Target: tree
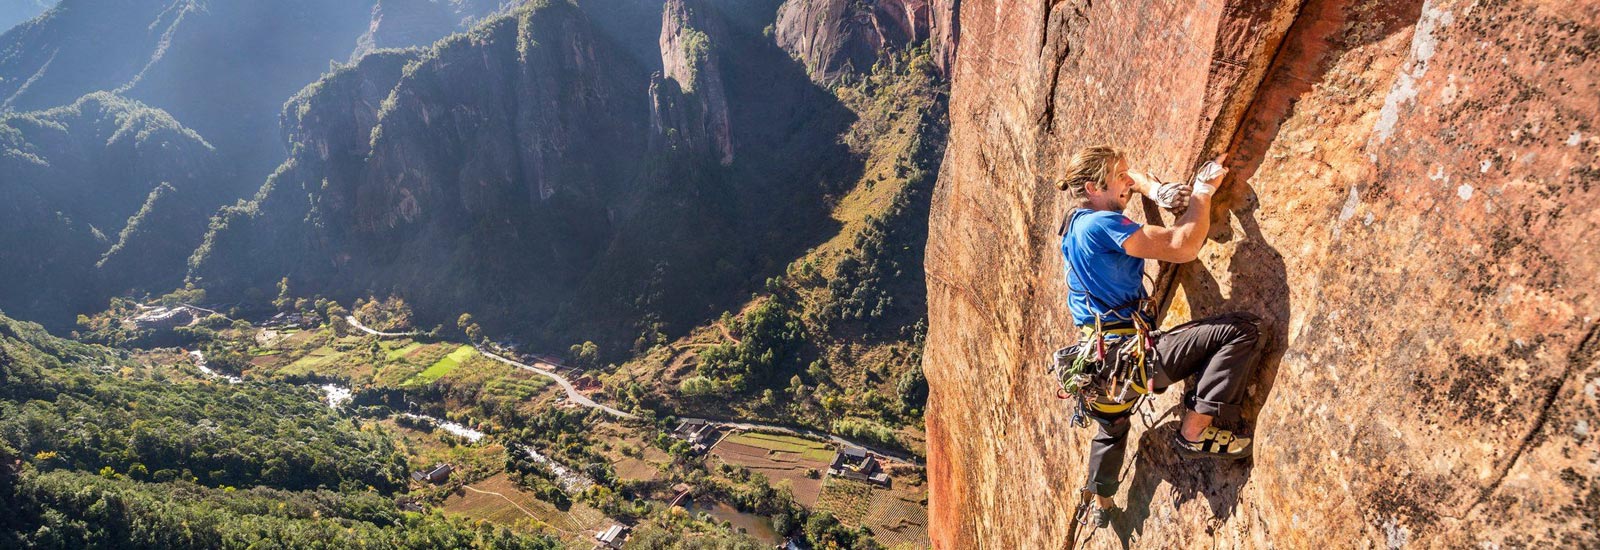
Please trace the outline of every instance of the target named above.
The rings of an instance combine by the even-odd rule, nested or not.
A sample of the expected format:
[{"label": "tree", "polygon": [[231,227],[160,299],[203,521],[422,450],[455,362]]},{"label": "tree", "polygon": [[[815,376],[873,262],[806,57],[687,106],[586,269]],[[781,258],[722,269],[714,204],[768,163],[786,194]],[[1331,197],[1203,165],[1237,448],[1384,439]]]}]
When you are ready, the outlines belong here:
[{"label": "tree", "polygon": [[336,302],[331,302],[325,309],[330,324],[335,334],[340,337],[347,335],[351,332],[351,328],[346,318],[350,313]]},{"label": "tree", "polygon": [[278,285],[279,292],[277,298],[273,301],[273,305],[281,312],[288,312],[293,303],[290,291],[289,278],[285,276],[280,281]]},{"label": "tree", "polygon": [[572,345],[569,349],[569,359],[573,366],[582,369],[593,369],[599,366],[599,354],[597,346],[593,341],[586,341],[581,344]]},{"label": "tree", "polygon": [[711,380],[704,376],[696,376],[685,379],[679,385],[680,392],[686,396],[691,397],[698,397],[708,395],[715,392],[715,385]]},{"label": "tree", "polygon": [[470,313],[462,313],[457,320],[457,326],[467,338],[471,342],[477,343],[481,341],[483,336],[482,329],[474,320]]},{"label": "tree", "polygon": [[903,408],[908,409],[922,408],[926,401],[929,389],[921,366],[917,365],[902,375],[897,385],[897,392]]}]

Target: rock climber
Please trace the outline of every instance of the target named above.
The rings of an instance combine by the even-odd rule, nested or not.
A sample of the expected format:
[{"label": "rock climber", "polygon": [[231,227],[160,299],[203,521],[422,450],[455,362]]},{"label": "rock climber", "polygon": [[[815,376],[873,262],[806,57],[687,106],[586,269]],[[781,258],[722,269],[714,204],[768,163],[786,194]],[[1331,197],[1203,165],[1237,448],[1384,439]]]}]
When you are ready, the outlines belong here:
[{"label": "rock climber", "polygon": [[[1238,459],[1251,455],[1252,439],[1223,428],[1239,426],[1240,410],[1259,351],[1259,318],[1247,313],[1235,313],[1193,321],[1162,332],[1149,329],[1154,320],[1148,292],[1142,283],[1146,259],[1178,263],[1193,261],[1207,238],[1211,198],[1224,175],[1223,158],[1207,163],[1190,183],[1164,183],[1144,173],[1130,169],[1127,154],[1112,146],[1092,146],[1076,151],[1058,188],[1070,193],[1076,204],[1063,223],[1061,249],[1064,256],[1069,307],[1079,332],[1080,381],[1090,381],[1096,372],[1115,381],[1108,391],[1080,390],[1080,411],[1099,425],[1091,447],[1085,491],[1093,494],[1095,507],[1084,520],[1103,527],[1110,522],[1134,406],[1145,393],[1161,393],[1175,381],[1189,380],[1179,429],[1170,440],[1181,456]],[[1133,193],[1144,194],[1179,217],[1171,227],[1138,224],[1122,214]],[[1127,364],[1120,373],[1096,371],[1101,365]]]}]

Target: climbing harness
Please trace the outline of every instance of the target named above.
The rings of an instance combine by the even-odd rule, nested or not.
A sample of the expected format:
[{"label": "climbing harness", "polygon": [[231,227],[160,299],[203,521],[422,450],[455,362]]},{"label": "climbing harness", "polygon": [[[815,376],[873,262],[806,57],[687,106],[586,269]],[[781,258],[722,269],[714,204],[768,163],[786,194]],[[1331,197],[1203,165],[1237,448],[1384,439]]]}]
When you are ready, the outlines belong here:
[{"label": "climbing harness", "polygon": [[1106,328],[1098,313],[1095,325],[1082,327],[1078,343],[1055,351],[1050,369],[1058,383],[1057,398],[1078,400],[1078,408],[1073,417],[1073,424],[1080,427],[1087,426],[1087,412],[1092,411],[1107,414],[1119,414],[1135,407],[1141,397],[1152,390],[1158,356],[1152,332],[1142,319],[1136,316],[1132,327]]},{"label": "climbing harness", "polygon": [[[1119,320],[1109,328],[1101,311],[1094,311],[1094,325],[1080,327],[1078,343],[1056,350],[1048,369],[1058,382],[1057,397],[1061,399],[1077,399],[1077,407],[1070,422],[1076,427],[1087,427],[1089,411],[1105,414],[1119,414],[1133,408],[1145,394],[1150,393],[1159,358],[1151,328],[1145,319],[1152,304],[1148,298],[1137,298],[1114,307],[1103,307],[1107,303],[1085,289],[1072,288],[1070,276],[1066,279],[1070,289],[1082,292],[1093,306],[1114,314],[1132,306],[1133,310],[1127,321]],[[1063,222],[1058,233],[1064,236],[1076,216],[1070,214]],[[1067,265],[1070,274],[1070,260]]]}]

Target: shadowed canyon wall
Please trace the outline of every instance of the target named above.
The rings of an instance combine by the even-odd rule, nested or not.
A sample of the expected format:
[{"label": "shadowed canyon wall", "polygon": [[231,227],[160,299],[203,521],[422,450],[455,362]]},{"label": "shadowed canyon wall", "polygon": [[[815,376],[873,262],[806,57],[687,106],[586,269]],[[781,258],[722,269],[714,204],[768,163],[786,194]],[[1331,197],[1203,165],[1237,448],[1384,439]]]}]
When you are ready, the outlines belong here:
[{"label": "shadowed canyon wall", "polygon": [[1148,419],[1135,419],[1115,522],[1092,538],[1090,547],[1308,547],[1323,541],[1365,541],[1364,546],[1505,547],[1595,546],[1600,518],[1600,452],[1592,433],[1600,416],[1600,338],[1596,334],[1599,213],[1589,206],[1600,197],[1600,137],[1596,136],[1600,7],[1596,2],[1323,0],[1197,3],[1168,0],[1013,2],[968,0],[938,3],[933,12],[959,9],[952,73],[951,138],[933,204],[927,262],[930,324],[925,366],[932,391],[927,414],[933,538],[939,549],[1065,547],[1092,431],[1070,427],[1071,403],[1057,399],[1044,360],[1072,334],[1055,229],[1069,201],[1051,183],[1076,147],[1107,141],[1132,151],[1132,165],[1169,179],[1186,178],[1203,159],[1228,151],[1232,172],[1213,206],[1211,237],[1197,261],[1168,271],[1172,296],[1162,325],[1234,310],[1249,310],[1265,319],[1270,340],[1246,409],[1258,441],[1253,462],[1180,461],[1165,446],[1180,408],[1177,389],[1155,399]]}]

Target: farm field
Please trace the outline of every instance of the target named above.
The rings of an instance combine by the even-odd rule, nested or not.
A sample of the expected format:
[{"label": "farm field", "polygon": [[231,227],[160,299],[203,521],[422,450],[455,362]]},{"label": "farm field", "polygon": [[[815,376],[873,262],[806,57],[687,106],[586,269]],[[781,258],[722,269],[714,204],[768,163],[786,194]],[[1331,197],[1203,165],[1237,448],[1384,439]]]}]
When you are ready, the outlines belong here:
[{"label": "farm field", "polygon": [[469,345],[461,345],[453,351],[407,381],[406,385],[421,385],[433,382],[453,371],[463,363],[477,355],[477,351]]},{"label": "farm field", "polygon": [[421,343],[412,341],[407,343],[402,346],[389,350],[386,354],[386,359],[393,361],[404,357],[423,346]]},{"label": "farm field", "polygon": [[765,475],[774,486],[785,479],[791,484],[795,499],[799,504],[809,507],[817,503],[823,487],[823,479],[809,477],[807,472],[815,470],[820,475],[825,472],[834,452],[824,444],[787,436],[745,433],[728,436],[710,452],[728,464],[744,467]]},{"label": "farm field", "polygon": [[829,477],[824,483],[815,510],[822,512],[829,512],[844,525],[851,528],[859,527],[867,517],[873,502],[874,487],[865,483]]},{"label": "farm field", "polygon": [[831,513],[843,524],[852,528],[862,526],[871,529],[876,539],[891,549],[921,549],[931,547],[927,529],[926,490],[924,486],[885,488],[865,483],[829,477],[825,483],[815,509]]},{"label": "farm field", "polygon": [[533,494],[522,490],[503,472],[456,490],[444,501],[443,510],[447,515],[483,520],[532,532],[540,524],[547,525],[560,534],[561,538],[570,543],[585,543],[595,532],[614,523],[601,512],[582,503],[573,503],[569,509],[561,510],[550,504],[537,499]]},{"label": "farm field", "polygon": [[929,544],[925,490],[918,488],[914,490],[896,489],[873,489],[869,511],[863,521],[873,532],[878,541],[891,548],[927,548]]},{"label": "farm field", "polygon": [[795,436],[750,432],[735,433],[728,436],[727,441],[770,450],[775,452],[800,454],[803,459],[827,462],[832,460],[835,452],[831,445]]}]

